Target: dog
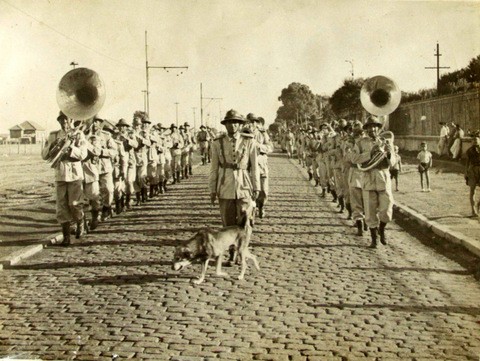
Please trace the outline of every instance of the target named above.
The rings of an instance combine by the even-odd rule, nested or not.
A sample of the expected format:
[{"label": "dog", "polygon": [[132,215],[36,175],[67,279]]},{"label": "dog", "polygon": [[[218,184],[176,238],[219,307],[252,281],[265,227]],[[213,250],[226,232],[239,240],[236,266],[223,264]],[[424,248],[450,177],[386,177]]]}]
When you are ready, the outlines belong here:
[{"label": "dog", "polygon": [[241,262],[241,270],[238,279],[243,280],[247,265],[246,263],[247,259],[252,259],[257,270],[260,269],[256,256],[252,254],[248,248],[252,232],[251,223],[246,218],[242,225],[236,226],[229,226],[216,230],[208,228],[199,230],[194,236],[182,245],[176,247],[172,269],[178,271],[189,265],[198,261],[202,263],[201,277],[193,282],[198,285],[204,281],[207,269],[208,263],[212,260],[216,259],[216,274],[219,276],[228,276],[228,274],[222,271],[222,262],[224,253],[232,247],[234,248],[236,255]]}]

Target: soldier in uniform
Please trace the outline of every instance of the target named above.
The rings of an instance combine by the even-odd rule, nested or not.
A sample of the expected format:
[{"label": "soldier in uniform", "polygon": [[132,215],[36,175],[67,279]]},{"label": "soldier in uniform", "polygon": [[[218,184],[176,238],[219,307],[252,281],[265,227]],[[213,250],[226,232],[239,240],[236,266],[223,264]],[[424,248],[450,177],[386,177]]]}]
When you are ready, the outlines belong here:
[{"label": "soldier in uniform", "polygon": [[147,156],[148,149],[151,144],[149,137],[149,127],[150,121],[145,112],[138,111],[134,113],[133,126],[137,139],[138,145],[135,149],[136,169],[136,180],[134,184],[136,197],[136,205],[140,205],[142,203],[147,201],[147,163],[148,165]]},{"label": "soldier in uniform", "polygon": [[207,163],[209,150],[210,134],[206,131],[206,127],[204,125],[200,125],[200,130],[197,134],[197,143],[199,144],[201,159],[202,157],[202,164],[204,165]]},{"label": "soldier in uniform", "polygon": [[260,177],[260,190],[258,198],[256,200],[259,218],[263,218],[265,215],[264,207],[267,201],[269,192],[269,185],[268,154],[273,153],[273,144],[268,134],[264,128],[265,120],[261,117],[257,117],[253,115],[252,118],[253,132],[257,147],[257,158]]},{"label": "soldier in uniform", "polygon": [[92,220],[89,227],[85,227],[86,231],[96,229],[98,226],[98,218],[102,203],[101,199],[99,183],[99,157],[102,150],[100,142],[96,134],[92,134],[88,138],[86,143],[88,151],[87,156],[82,162],[84,174],[84,197],[86,201],[86,208],[90,204]]},{"label": "soldier in uniform", "polygon": [[170,150],[172,159],[171,164],[173,180],[173,184],[180,183],[181,175],[181,168],[182,150],[184,146],[184,140],[183,136],[179,133],[176,125],[172,124],[170,128],[171,132],[170,136],[172,144]]},{"label": "soldier in uniform", "polygon": [[99,161],[98,165],[99,169],[99,184],[102,203],[102,221],[103,221],[110,217],[112,213],[111,205],[112,205],[114,198],[113,169],[112,160],[117,154],[116,142],[112,138],[110,132],[102,130],[102,127],[108,128],[112,131],[108,125],[103,125],[103,120],[95,117],[93,125],[93,134],[95,134],[101,148],[101,152],[99,156]]},{"label": "soldier in uniform", "polygon": [[191,177],[193,175],[192,162],[192,156],[196,146],[196,140],[192,133],[192,131],[188,122],[184,123],[185,136],[188,140],[189,144],[189,151],[187,160],[186,165],[188,169],[188,173]]},{"label": "soldier in uniform", "polygon": [[223,226],[227,226],[239,224],[243,218],[248,216],[247,212],[251,207],[252,201],[257,199],[260,188],[260,174],[258,169],[257,152],[253,134],[239,132],[240,128],[246,121],[244,117],[233,109],[227,112],[225,118],[221,122],[227,128],[227,134],[222,134],[212,142],[212,160],[209,181],[209,187],[212,205],[218,197],[222,222]]},{"label": "soldier in uniform", "polygon": [[84,134],[77,130],[71,130],[70,121],[62,112],[57,119],[61,126],[61,130],[50,133],[44,148],[42,150],[42,159],[49,159],[50,152],[58,141],[64,138],[68,138],[66,145],[62,150],[55,168],[56,204],[56,213],[57,221],[62,225],[63,241],[63,245],[68,246],[70,243],[70,222],[75,221],[77,226],[76,233],[76,237],[79,238],[83,231],[83,220],[84,216],[83,207],[83,184],[84,174],[81,161],[86,158],[88,151]]},{"label": "soldier in uniform", "polygon": [[136,161],[135,150],[138,146],[138,142],[134,132],[129,130],[130,126],[123,118],[119,120],[116,126],[120,130],[120,134],[119,138],[123,143],[125,151],[126,162],[127,166],[125,170],[125,185],[126,190],[125,205],[127,210],[131,209],[131,198],[135,191],[136,169]]},{"label": "soldier in uniform", "polygon": [[122,122],[128,126],[125,121],[121,119],[116,126],[112,137],[116,143],[117,148],[117,152],[116,156],[112,159],[113,172],[114,192],[115,210],[116,214],[122,213],[125,209],[126,183],[125,181],[128,167],[128,153],[126,150],[124,142],[121,137],[120,133],[119,124],[122,124]]},{"label": "soldier in uniform", "polygon": [[189,158],[191,146],[190,137],[188,134],[187,129],[182,125],[180,125],[179,130],[180,135],[183,139],[183,146],[181,152],[181,178],[184,179],[188,179],[189,177],[188,167],[189,165]]},{"label": "soldier in uniform", "polygon": [[375,116],[369,116],[363,127],[366,131],[368,136],[359,139],[354,148],[352,158],[352,162],[357,163],[362,163],[370,161],[373,155],[378,152],[382,152],[386,155],[384,159],[371,169],[363,172],[362,183],[362,190],[365,207],[365,219],[366,223],[370,229],[371,237],[371,243],[370,248],[377,248],[377,235],[380,235],[380,243],[387,245],[385,228],[387,223],[392,220],[393,212],[393,199],[389,169],[394,162],[396,157],[392,142],[381,140],[379,137],[379,132],[383,125]]},{"label": "soldier in uniform", "polygon": [[150,135],[151,146],[148,148],[147,157],[148,164],[147,165],[147,173],[150,190],[149,188],[149,197],[152,198],[156,195],[158,191],[158,187],[159,179],[157,173],[157,169],[159,161],[158,146],[158,139],[156,131],[156,126],[154,129],[152,126],[152,131]]}]

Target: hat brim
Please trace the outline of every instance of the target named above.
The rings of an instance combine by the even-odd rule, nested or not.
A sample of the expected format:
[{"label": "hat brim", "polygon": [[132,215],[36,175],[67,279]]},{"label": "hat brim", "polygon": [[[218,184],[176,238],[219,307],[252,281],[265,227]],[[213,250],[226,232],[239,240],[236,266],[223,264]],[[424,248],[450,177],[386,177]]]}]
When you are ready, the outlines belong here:
[{"label": "hat brim", "polygon": [[229,119],[225,119],[220,122],[222,124],[226,124],[228,122],[235,123],[244,124],[247,122],[243,119],[239,118],[227,118]]},{"label": "hat brim", "polygon": [[383,127],[383,124],[379,122],[371,122],[367,123],[363,125],[363,129],[367,129],[368,127],[373,125],[379,127],[379,128]]}]

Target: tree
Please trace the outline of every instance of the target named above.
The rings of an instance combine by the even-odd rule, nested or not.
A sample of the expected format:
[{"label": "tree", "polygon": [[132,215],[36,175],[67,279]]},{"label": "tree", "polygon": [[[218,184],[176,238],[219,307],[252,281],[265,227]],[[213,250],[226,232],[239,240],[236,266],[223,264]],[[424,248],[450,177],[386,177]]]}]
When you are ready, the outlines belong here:
[{"label": "tree", "polygon": [[318,116],[319,114],[319,108],[317,102],[317,96],[312,92],[308,86],[303,84],[294,82],[289,85],[288,87],[283,89],[278,99],[283,104],[277,111],[277,119],[283,119],[287,122],[287,126],[291,126],[296,123],[299,117],[302,122],[313,115]]},{"label": "tree", "polygon": [[360,101],[360,91],[364,81],[361,77],[356,79],[345,79],[343,85],[334,92],[330,99],[331,110],[339,117],[348,117],[349,114],[356,114],[362,111],[363,108]]}]

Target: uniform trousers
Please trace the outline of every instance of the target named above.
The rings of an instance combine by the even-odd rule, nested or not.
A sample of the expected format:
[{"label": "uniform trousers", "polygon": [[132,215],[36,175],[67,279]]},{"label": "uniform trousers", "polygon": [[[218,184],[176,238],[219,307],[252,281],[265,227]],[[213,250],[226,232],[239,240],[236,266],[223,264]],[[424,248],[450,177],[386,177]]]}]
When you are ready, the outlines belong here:
[{"label": "uniform trousers", "polygon": [[322,188],[326,188],[328,184],[328,172],[326,164],[323,160],[319,160],[321,161],[318,161],[318,169],[319,179],[319,183]]},{"label": "uniform trousers", "polygon": [[248,210],[251,205],[251,200],[246,198],[238,199],[225,199],[219,198],[219,204],[222,222],[224,227],[228,226],[237,225],[241,222],[242,218],[246,216]]},{"label": "uniform trousers", "polygon": [[140,192],[142,188],[146,188],[147,186],[147,165],[145,164],[143,165],[137,165],[136,170],[136,179],[134,183],[134,188],[135,192]]},{"label": "uniform trousers", "polygon": [[363,220],[364,218],[363,194],[363,192],[361,188],[349,186],[350,200],[350,202],[352,210],[352,216],[353,220]]},{"label": "uniform trousers", "polygon": [[113,176],[112,172],[108,172],[110,173],[104,173],[99,175],[99,182],[100,192],[102,203],[105,206],[109,206],[113,203],[114,195],[114,191]]},{"label": "uniform trousers", "polygon": [[182,155],[180,150],[174,150],[172,152],[171,169],[174,174],[176,172],[181,170],[181,165]]},{"label": "uniform trousers", "polygon": [[96,211],[100,210],[102,203],[100,193],[99,181],[95,181],[88,183],[84,183],[84,190],[83,192],[86,202],[85,206],[88,207],[88,203],[91,207],[91,211]]},{"label": "uniform trousers", "polygon": [[260,183],[261,189],[259,192],[258,198],[257,199],[257,203],[264,205],[267,203],[269,191],[269,178],[266,176],[260,176]]},{"label": "uniform trousers", "polygon": [[83,180],[79,180],[70,182],[58,181],[56,183],[56,214],[57,220],[60,224],[73,221],[77,222],[83,219],[84,215],[83,208]]},{"label": "uniform trousers", "polygon": [[337,194],[337,196],[341,196],[343,197],[345,192],[344,179],[343,173],[341,169],[342,168],[333,168],[333,172],[335,185],[335,189]]},{"label": "uniform trousers", "polygon": [[119,177],[115,178],[114,179],[114,197],[117,199],[121,198],[125,193],[126,191],[126,183],[124,179],[125,178]]},{"label": "uniform trousers", "polygon": [[126,191],[127,194],[134,194],[135,192],[135,182],[137,173],[136,172],[136,166],[134,165],[129,165],[128,167],[125,181]]},{"label": "uniform trousers", "polygon": [[379,221],[384,223],[388,223],[392,220],[393,212],[393,205],[394,201],[390,186],[389,188],[383,191],[379,191],[371,190],[373,191],[363,190],[363,196],[365,207],[365,221],[369,228],[373,228],[378,227]]},{"label": "uniform trousers", "polygon": [[158,166],[157,163],[149,163],[147,166],[147,177],[150,184],[151,185],[157,185],[159,181],[159,179],[157,173]]},{"label": "uniform trousers", "polygon": [[190,164],[190,152],[183,152],[181,156],[181,164],[182,170],[185,166],[189,166]]}]

